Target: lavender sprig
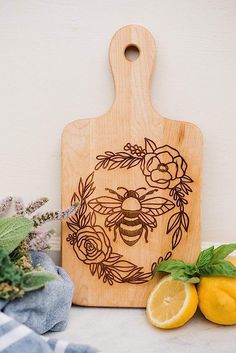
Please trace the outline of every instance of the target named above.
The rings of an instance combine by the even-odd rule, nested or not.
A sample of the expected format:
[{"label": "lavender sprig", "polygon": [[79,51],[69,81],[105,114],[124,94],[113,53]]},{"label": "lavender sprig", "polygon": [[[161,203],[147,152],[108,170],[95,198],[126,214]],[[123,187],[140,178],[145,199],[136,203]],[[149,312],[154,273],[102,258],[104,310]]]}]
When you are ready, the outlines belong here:
[{"label": "lavender sprig", "polygon": [[52,229],[46,232],[43,232],[36,229],[33,229],[29,234],[27,238],[26,237],[26,242],[28,250],[33,251],[41,251],[46,250],[50,248],[49,241],[54,234],[55,236],[55,231],[56,230]]},{"label": "lavender sprig", "polygon": [[69,208],[65,210],[56,211],[52,212],[47,212],[43,214],[35,215],[32,219],[34,223],[34,227],[36,228],[49,221],[57,220],[61,220],[65,219],[69,217],[76,212],[79,207],[80,204],[77,202]]},{"label": "lavender sprig", "polygon": [[24,216],[25,214],[25,210],[24,203],[22,199],[23,198],[18,197],[14,199],[16,214],[20,216]]},{"label": "lavender sprig", "polygon": [[40,198],[32,202],[27,206],[25,212],[26,210],[26,214],[30,215],[31,214],[35,212],[35,211],[41,207],[46,203],[50,200],[49,199],[45,197],[41,197],[43,198]]},{"label": "lavender sprig", "polygon": [[5,198],[0,202],[0,216],[2,216],[6,214],[10,208],[10,207],[12,203],[13,198],[10,196]]}]

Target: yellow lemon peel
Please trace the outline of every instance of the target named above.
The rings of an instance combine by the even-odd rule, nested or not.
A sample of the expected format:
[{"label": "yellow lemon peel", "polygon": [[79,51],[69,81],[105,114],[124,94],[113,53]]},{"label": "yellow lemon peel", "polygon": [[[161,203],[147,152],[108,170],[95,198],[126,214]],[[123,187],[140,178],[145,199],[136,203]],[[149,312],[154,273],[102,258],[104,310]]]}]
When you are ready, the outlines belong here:
[{"label": "yellow lemon peel", "polygon": [[197,308],[198,302],[198,298],[196,289],[194,285],[189,283],[185,283],[181,281],[175,280],[170,275],[162,278],[158,283],[151,293],[148,299],[146,310],[147,317],[151,324],[155,326],[160,328],[167,329],[176,328],[184,325],[194,314]]}]

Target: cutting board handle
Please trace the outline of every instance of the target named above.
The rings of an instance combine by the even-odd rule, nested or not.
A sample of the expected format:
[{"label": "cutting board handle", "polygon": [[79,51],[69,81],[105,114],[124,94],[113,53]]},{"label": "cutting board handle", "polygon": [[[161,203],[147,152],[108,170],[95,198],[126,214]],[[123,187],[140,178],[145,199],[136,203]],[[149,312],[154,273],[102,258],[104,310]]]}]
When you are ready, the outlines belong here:
[{"label": "cutting board handle", "polygon": [[[146,104],[151,103],[150,96],[150,84],[155,61],[156,49],[155,40],[149,31],[145,28],[139,25],[128,25],[118,30],[114,35],[110,43],[109,58],[114,80],[115,88],[115,99],[114,104],[121,105],[123,100],[127,105],[127,96],[130,96],[130,103],[135,100],[136,102],[141,104],[145,103]],[[135,61],[130,60],[126,55],[130,47],[135,48],[138,55]]]}]

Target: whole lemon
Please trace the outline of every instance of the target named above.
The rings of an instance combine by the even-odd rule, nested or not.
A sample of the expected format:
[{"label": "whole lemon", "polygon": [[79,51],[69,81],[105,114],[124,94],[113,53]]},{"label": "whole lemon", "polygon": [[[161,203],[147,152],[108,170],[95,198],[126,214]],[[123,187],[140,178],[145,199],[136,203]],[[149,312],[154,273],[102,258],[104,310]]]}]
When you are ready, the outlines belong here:
[{"label": "whole lemon", "polygon": [[[204,316],[209,320],[215,323],[223,325],[231,325],[236,324],[236,278],[220,277],[210,277],[202,277],[198,286],[199,307]],[[236,265],[236,259],[226,259],[235,265]]]}]

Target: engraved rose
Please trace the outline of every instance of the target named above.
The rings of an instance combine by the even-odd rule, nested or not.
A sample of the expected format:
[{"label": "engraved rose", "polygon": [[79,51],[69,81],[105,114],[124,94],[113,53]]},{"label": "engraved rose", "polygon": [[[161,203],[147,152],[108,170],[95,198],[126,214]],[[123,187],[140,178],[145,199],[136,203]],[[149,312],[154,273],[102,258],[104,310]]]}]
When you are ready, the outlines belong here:
[{"label": "engraved rose", "polygon": [[109,239],[102,228],[99,226],[87,226],[81,229],[77,233],[77,240],[74,245],[74,250],[80,260],[89,265],[92,264],[97,264],[102,262],[108,259],[112,251]]},{"label": "engraved rose", "polygon": [[180,182],[180,178],[184,176],[186,171],[187,165],[184,159],[182,158],[177,150],[165,144],[164,146],[157,148],[151,152],[146,154],[142,161],[141,165],[141,169],[149,186],[158,188],[163,189],[172,188],[176,186]]}]

